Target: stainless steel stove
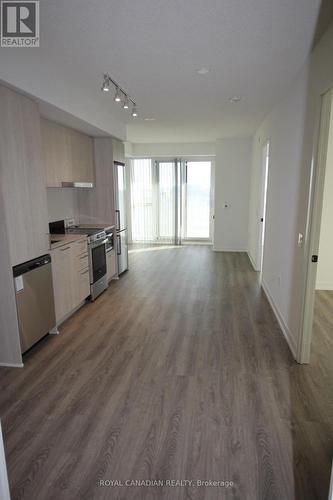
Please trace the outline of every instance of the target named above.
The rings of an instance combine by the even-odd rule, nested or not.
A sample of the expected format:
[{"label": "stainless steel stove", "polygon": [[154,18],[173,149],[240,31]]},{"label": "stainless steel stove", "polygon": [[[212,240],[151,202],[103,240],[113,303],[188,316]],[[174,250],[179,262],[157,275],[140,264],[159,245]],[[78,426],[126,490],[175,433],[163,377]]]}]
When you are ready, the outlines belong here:
[{"label": "stainless steel stove", "polygon": [[83,234],[88,236],[88,245],[89,267],[91,298],[93,301],[108,287],[107,278],[106,249],[106,245],[108,241],[105,231],[97,228],[82,228],[78,226],[76,227],[71,227],[67,229],[67,233]]}]

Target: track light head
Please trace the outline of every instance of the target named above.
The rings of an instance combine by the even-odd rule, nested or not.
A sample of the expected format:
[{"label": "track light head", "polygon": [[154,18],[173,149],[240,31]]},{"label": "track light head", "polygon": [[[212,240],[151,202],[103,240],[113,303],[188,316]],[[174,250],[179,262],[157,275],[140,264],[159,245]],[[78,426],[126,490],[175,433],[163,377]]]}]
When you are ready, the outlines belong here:
[{"label": "track light head", "polygon": [[103,92],[108,92],[110,89],[110,81],[108,75],[106,75],[105,73],[103,82],[102,87],[101,86]]},{"label": "track light head", "polygon": [[118,87],[116,87],[116,93],[115,91],[114,101],[117,102],[121,102],[121,95],[120,91]]},{"label": "track light head", "polygon": [[123,107],[124,109],[128,109],[129,107],[129,100],[127,95],[126,95],[124,100]]},{"label": "track light head", "polygon": [[138,116],[137,109],[136,105],[134,103],[132,110],[132,117],[136,117]]}]

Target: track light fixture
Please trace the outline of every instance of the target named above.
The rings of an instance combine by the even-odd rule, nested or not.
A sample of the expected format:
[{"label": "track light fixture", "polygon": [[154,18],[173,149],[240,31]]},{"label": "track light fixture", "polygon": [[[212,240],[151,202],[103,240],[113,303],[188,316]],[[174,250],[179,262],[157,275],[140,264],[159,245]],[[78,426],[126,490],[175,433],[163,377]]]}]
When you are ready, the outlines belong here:
[{"label": "track light fixture", "polygon": [[114,101],[117,102],[123,102],[123,109],[128,109],[131,102],[133,106],[132,109],[132,116],[137,117],[138,115],[136,103],[134,101],[118,84],[116,81],[111,78],[109,74],[103,74],[103,80],[101,88],[104,93],[110,91],[110,87],[112,84],[115,90]]}]

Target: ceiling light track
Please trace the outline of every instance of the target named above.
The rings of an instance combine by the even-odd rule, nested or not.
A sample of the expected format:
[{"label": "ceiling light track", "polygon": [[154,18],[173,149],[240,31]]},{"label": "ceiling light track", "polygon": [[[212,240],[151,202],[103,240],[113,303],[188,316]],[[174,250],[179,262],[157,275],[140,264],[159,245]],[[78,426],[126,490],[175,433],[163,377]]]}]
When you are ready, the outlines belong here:
[{"label": "ceiling light track", "polygon": [[103,82],[101,88],[103,92],[109,92],[112,85],[115,93],[114,96],[114,102],[123,102],[123,108],[128,110],[130,101],[132,104],[132,116],[135,117],[138,115],[137,106],[135,102],[121,86],[112,78],[111,78],[109,74],[103,74]]}]

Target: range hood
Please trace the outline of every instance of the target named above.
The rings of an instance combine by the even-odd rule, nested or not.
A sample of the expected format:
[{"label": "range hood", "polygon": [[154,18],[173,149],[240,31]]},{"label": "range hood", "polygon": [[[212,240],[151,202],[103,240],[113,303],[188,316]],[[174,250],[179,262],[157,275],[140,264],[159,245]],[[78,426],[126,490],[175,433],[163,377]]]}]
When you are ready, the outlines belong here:
[{"label": "range hood", "polygon": [[63,188],[93,188],[94,186],[95,185],[91,182],[62,182],[61,184]]}]

